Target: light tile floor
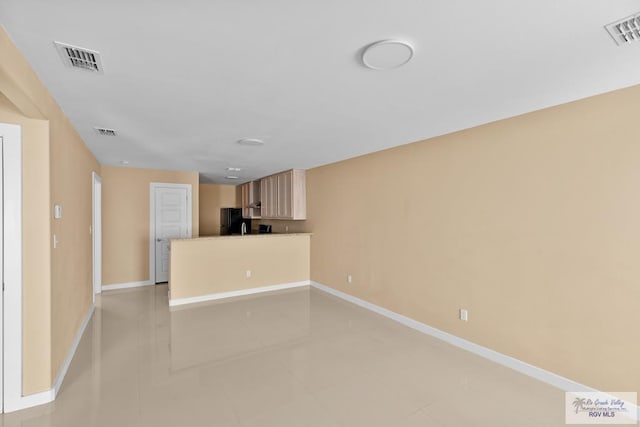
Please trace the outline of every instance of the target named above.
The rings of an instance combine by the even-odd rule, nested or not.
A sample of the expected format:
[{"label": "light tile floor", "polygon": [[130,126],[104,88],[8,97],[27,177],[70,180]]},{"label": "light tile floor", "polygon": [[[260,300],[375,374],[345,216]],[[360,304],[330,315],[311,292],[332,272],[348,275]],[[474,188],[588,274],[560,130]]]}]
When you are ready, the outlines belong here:
[{"label": "light tile floor", "polygon": [[93,318],[84,335],[56,402],[0,417],[2,427],[250,426],[262,427],[311,426],[466,426],[517,427],[564,426],[564,392],[313,289],[300,289],[169,310],[166,286],[149,287],[102,294]]}]

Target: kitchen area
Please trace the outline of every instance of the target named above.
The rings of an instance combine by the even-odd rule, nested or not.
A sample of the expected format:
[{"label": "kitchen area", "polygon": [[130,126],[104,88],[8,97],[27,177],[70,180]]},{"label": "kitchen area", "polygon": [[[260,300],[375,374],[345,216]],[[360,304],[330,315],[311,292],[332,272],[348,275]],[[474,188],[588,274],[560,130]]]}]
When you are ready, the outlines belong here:
[{"label": "kitchen area", "polygon": [[[306,219],[306,186],[304,170],[292,169],[242,184],[234,189],[235,197],[230,196],[219,205],[219,234],[211,227],[198,238],[172,239],[171,246],[169,289],[169,304],[174,306],[266,291],[304,286],[310,284],[310,246],[311,232],[289,232],[290,221],[302,221]],[[207,202],[207,184],[201,184],[201,220],[211,217],[216,206]],[[230,192],[231,188],[221,189]]]}]

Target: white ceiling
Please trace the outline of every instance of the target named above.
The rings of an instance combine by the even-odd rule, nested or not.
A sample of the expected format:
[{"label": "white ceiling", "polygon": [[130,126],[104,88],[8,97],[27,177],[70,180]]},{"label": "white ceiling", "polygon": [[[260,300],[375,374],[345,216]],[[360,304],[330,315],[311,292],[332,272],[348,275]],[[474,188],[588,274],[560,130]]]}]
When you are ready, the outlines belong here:
[{"label": "white ceiling", "polygon": [[[0,21],[101,163],[115,165],[126,159],[130,166],[200,171],[205,182],[228,183],[226,167],[241,167],[240,182],[290,168],[307,168],[419,140],[640,83],[640,45],[617,47],[603,26],[640,10],[639,0],[483,0],[326,0],[322,1],[190,0],[121,0],[99,1],[75,0],[1,0]],[[412,43],[416,54],[410,63],[396,70],[374,71],[360,65],[359,51],[373,41],[399,37]],[[100,51],[105,72],[101,75],[65,68],[53,44],[54,40]],[[234,142],[245,137],[262,139],[267,143],[260,147],[243,147]],[[101,137],[93,131],[94,125],[118,130],[119,137]]]}]

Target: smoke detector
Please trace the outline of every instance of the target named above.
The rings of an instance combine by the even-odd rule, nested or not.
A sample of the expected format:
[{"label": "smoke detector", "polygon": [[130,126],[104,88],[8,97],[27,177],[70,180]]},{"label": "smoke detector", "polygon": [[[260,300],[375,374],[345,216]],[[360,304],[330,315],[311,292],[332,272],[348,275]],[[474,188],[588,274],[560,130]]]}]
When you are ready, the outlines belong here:
[{"label": "smoke detector", "polygon": [[96,51],[56,41],[54,43],[63,62],[67,67],[79,69],[95,73],[103,74],[103,69],[101,61],[100,53]]},{"label": "smoke detector", "polygon": [[104,136],[108,136],[113,137],[117,136],[116,130],[112,129],[98,127],[94,127],[94,129],[99,135]]},{"label": "smoke detector", "polygon": [[640,12],[605,26],[606,29],[617,44],[622,45],[630,44],[633,42],[640,41]]}]

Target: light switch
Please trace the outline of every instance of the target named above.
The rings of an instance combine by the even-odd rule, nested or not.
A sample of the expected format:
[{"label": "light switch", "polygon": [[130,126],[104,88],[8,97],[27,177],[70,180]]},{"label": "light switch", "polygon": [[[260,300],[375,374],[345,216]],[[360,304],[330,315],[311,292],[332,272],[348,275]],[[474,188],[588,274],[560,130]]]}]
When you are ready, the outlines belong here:
[{"label": "light switch", "polygon": [[62,207],[61,205],[56,205],[58,204],[54,205],[54,219],[61,219],[63,214]]}]

